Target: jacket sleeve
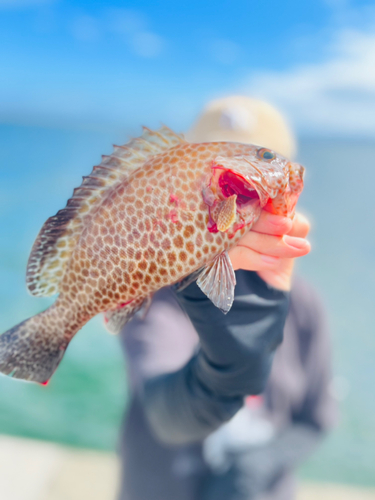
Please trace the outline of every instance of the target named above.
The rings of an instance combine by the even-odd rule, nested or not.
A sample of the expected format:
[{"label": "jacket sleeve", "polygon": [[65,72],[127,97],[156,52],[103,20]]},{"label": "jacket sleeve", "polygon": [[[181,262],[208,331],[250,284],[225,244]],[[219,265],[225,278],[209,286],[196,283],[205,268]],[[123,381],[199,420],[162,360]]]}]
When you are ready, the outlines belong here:
[{"label": "jacket sleeve", "polygon": [[200,349],[180,370],[148,379],[144,384],[143,403],[147,417],[156,435],[165,443],[178,444],[201,440],[233,416],[242,407],[244,395],[257,394],[263,391],[269,374],[272,360],[276,347],[280,344],[288,308],[288,294],[269,287],[254,273],[241,271],[237,275],[236,295],[231,311],[226,315],[216,308],[194,283],[178,294],[178,300],[190,319],[200,339]]},{"label": "jacket sleeve", "polygon": [[289,320],[294,322],[299,332],[300,343],[299,349],[306,376],[306,390],[304,397],[298,405],[291,410],[291,419],[289,424],[278,434],[263,447],[253,448],[244,451],[233,458],[240,473],[250,499],[271,485],[285,474],[292,471],[306,460],[315,450],[322,440],[325,434],[335,423],[337,416],[337,411],[335,402],[329,391],[329,387],[331,380],[331,362],[330,341],[326,313],[320,299],[313,288],[300,280],[295,282],[292,290],[290,315]]}]

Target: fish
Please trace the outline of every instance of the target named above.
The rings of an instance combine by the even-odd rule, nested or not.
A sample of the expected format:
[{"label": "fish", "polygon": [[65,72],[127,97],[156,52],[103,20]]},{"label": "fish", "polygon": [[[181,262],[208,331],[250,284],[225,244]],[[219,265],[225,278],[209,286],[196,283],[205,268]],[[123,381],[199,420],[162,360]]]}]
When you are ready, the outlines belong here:
[{"label": "fish", "polygon": [[56,301],[46,310],[22,322],[0,336],[0,372],[15,378],[46,384],[54,373],[74,335],[95,315],[104,313],[107,328],[116,334],[138,311],[146,308],[155,292],[162,287],[173,285],[179,290],[194,280],[215,305],[227,314],[233,302],[236,279],[228,252],[259,218],[262,208],[272,213],[292,217],[303,186],[304,168],[269,149],[255,145],[227,142],[190,143],[167,127],[152,131],[144,126],[142,135],[121,146],[115,146],[112,154],[103,157],[101,161],[73,192],[65,207],[47,220],[36,238],[27,264],[26,281],[29,292],[36,297],[58,295]]}]

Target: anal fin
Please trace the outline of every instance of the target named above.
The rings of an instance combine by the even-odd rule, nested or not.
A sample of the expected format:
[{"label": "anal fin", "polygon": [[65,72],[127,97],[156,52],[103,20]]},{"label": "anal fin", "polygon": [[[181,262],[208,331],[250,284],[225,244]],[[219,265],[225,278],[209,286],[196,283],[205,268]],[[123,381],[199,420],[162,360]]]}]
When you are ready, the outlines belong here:
[{"label": "anal fin", "polygon": [[143,297],[135,299],[126,304],[120,306],[116,309],[108,311],[104,313],[104,320],[106,329],[112,334],[116,334],[120,333],[125,324],[132,319],[133,316],[137,313],[143,319],[146,314],[151,303],[152,298],[153,297],[149,296],[145,298]]},{"label": "anal fin", "polygon": [[213,303],[217,307],[225,314],[231,309],[233,303],[236,280],[235,275],[227,250],[216,257],[214,261],[207,265],[197,280],[197,284]]}]

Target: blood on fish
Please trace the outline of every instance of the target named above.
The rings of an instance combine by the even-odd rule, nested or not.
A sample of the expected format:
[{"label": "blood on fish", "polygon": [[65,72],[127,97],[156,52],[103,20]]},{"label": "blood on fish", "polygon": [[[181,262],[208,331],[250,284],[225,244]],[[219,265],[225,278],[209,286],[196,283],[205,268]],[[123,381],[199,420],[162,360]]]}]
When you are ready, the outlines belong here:
[{"label": "blood on fish", "polygon": [[126,302],[120,303],[117,307],[117,309],[120,309],[126,306],[134,300],[133,298],[132,300],[130,300]]},{"label": "blood on fish", "polygon": [[[233,279],[229,269],[223,265],[223,251],[233,247],[258,218],[264,205],[273,213],[291,216],[303,185],[303,168],[273,153],[266,155],[258,146],[223,142],[196,144],[190,143],[163,126],[158,132],[145,128],[141,137],[115,149],[112,155],[105,157],[74,191],[65,208],[46,221],[34,244],[28,263],[27,282],[30,292],[37,296],[59,294],[57,301],[47,310],[21,323],[0,337],[0,372],[46,385],[60,361],[71,339],[90,318],[104,312],[108,329],[117,333],[151,295],[164,286],[172,285],[204,267],[204,276],[211,276],[202,289],[220,309],[228,311],[228,297],[233,298]],[[212,278],[211,269],[218,273],[216,278]]]},{"label": "blood on fish", "polygon": [[244,179],[237,174],[230,171],[226,171],[220,176],[219,181],[219,185],[222,191],[222,194],[227,198],[236,193],[237,197],[236,203],[240,206],[243,205],[249,201],[249,199],[254,199],[259,198],[257,191],[249,186],[249,182]]},{"label": "blood on fish", "polygon": [[[235,194],[237,195],[236,204],[240,207],[245,205],[251,200],[259,199],[257,191],[253,189],[250,183],[234,172],[228,170],[221,174],[218,180],[218,184],[224,197],[227,198]],[[204,201],[208,205],[209,219],[207,226],[208,231],[212,233],[217,233],[218,231],[217,225],[212,215],[212,206],[213,208],[215,199],[214,194],[209,187],[202,191]],[[229,240],[233,238],[235,232],[242,228],[245,224],[235,224],[235,230],[232,235],[228,234]]]},{"label": "blood on fish", "polygon": [[171,203],[175,203],[176,205],[177,206],[178,206],[180,201],[178,197],[174,194],[170,194],[170,201]]},{"label": "blood on fish", "polygon": [[170,211],[168,215],[169,215],[170,220],[174,223],[177,223],[179,219],[178,216],[177,210],[174,209]]},{"label": "blood on fish", "polygon": [[217,233],[218,231],[217,224],[211,220],[211,222],[210,220],[207,226],[208,231],[211,233]]},{"label": "blood on fish", "polygon": [[[132,299],[126,302],[123,302],[117,305],[116,310],[121,309],[125,307],[132,302],[133,302],[134,299]],[[109,320],[105,314],[104,317],[104,323],[107,324]]]},{"label": "blood on fish", "polygon": [[154,228],[161,225],[162,223],[162,221],[158,219],[154,218],[152,222],[153,222],[153,226]]}]

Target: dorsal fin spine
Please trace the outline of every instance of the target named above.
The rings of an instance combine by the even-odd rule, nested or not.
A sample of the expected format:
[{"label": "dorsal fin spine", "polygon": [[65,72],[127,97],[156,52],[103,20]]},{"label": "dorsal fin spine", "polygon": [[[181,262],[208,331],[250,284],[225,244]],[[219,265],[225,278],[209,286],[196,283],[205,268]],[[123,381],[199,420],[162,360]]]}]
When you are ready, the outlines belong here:
[{"label": "dorsal fin spine", "polygon": [[180,143],[185,143],[187,142],[185,139],[183,134],[178,134],[174,132],[174,131],[164,124],[162,124],[161,129],[160,127],[159,131],[164,131],[162,132],[167,133],[169,137],[172,137]]},{"label": "dorsal fin spine", "polygon": [[104,179],[101,177],[95,176],[91,174],[88,176],[82,176],[83,181],[96,179],[101,181]]},{"label": "dorsal fin spine", "polygon": [[156,136],[160,139],[166,144],[168,144],[168,142],[159,132],[150,130],[149,128],[145,127],[142,128],[147,131],[150,136]]},{"label": "dorsal fin spine", "polygon": [[[131,147],[125,146],[119,146],[119,148],[129,153],[129,157],[135,156],[140,159],[145,159],[146,157],[146,155],[139,151],[135,150]],[[114,157],[117,159],[122,159],[122,157]]]},{"label": "dorsal fin spine", "polygon": [[[104,155],[100,164],[93,167],[91,174],[83,177],[82,184],[73,191],[73,195],[68,201],[66,207],[45,222],[35,242],[29,259],[26,279],[29,290],[32,294],[41,296],[52,295],[59,291],[58,286],[64,274],[64,270],[84,226],[86,219],[95,208],[102,198],[102,193],[118,182],[122,182],[135,170],[142,167],[150,158],[178,145],[186,142],[183,137],[176,134],[167,127],[163,126],[157,131],[153,131],[144,126],[142,136],[131,140],[125,145],[119,146],[115,145],[112,155]],[[56,267],[56,259],[60,264]]]},{"label": "dorsal fin spine", "polygon": [[94,166],[93,168],[93,172],[97,170],[102,169],[112,171],[116,171],[116,169],[105,165],[97,165],[99,166]]}]

